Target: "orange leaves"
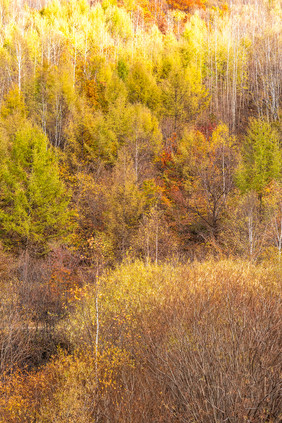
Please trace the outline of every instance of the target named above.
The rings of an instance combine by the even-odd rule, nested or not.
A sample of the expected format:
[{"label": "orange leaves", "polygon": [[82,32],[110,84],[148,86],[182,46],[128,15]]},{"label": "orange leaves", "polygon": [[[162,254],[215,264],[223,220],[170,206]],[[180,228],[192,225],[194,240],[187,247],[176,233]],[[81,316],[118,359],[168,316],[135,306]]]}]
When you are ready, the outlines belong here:
[{"label": "orange leaves", "polygon": [[78,59],[76,69],[76,77],[81,87],[85,93],[87,97],[91,102],[91,105],[95,107],[96,106],[98,105],[98,98],[97,85],[95,80],[87,75],[86,71],[87,63],[85,63],[83,59]]},{"label": "orange leaves", "polygon": [[46,282],[46,290],[48,288],[51,298],[49,299],[63,307],[69,305],[78,294],[78,292],[81,286],[81,279],[78,274],[77,270],[82,259],[80,255],[72,254],[69,250],[62,248],[58,248],[53,251],[52,264],[49,264],[50,270],[50,278]]},{"label": "orange leaves", "polygon": [[50,397],[56,377],[55,366],[51,363],[42,370],[38,372],[34,372],[26,373],[18,370],[10,375],[4,375],[0,383],[0,423],[27,423],[36,419],[37,411],[43,398],[47,395]]},{"label": "orange leaves", "polygon": [[66,416],[71,414],[73,421],[73,416],[80,417],[84,415],[86,421],[92,421],[86,411],[95,408],[98,402],[105,397],[110,398],[116,390],[121,388],[120,374],[128,368],[133,368],[134,364],[127,351],[113,346],[95,356],[88,350],[78,351],[71,356],[61,353],[42,369],[28,373],[17,371],[1,380],[0,385],[0,423],[28,423],[32,421],[54,421],[58,419],[63,422],[67,421]]},{"label": "orange leaves", "polygon": [[162,167],[163,168],[167,167],[170,162],[171,164],[172,157],[171,152],[165,149],[165,150],[162,151],[160,159]]},{"label": "orange leaves", "polygon": [[137,3],[141,8],[145,23],[149,25],[156,24],[157,24],[161,31],[165,31],[166,22],[167,2],[164,0],[156,0],[152,1],[148,0],[137,0]]},{"label": "orange leaves", "polygon": [[160,155],[161,167],[164,169],[168,167],[169,166],[173,165],[173,154],[177,149],[177,137],[176,133],[173,133],[169,139],[167,141],[165,146]]},{"label": "orange leaves", "polygon": [[178,9],[183,11],[188,12],[192,9],[197,7],[201,8],[205,8],[205,1],[203,0],[167,0],[168,6],[174,9]]},{"label": "orange leaves", "polygon": [[97,108],[103,104],[105,100],[104,98],[105,82],[100,78],[96,76],[101,65],[100,60],[94,55],[90,58],[78,57],[76,65],[76,80],[79,85],[82,92],[84,92],[89,102],[89,105],[93,107],[93,108]]},{"label": "orange leaves", "polygon": [[224,13],[228,13],[229,12],[229,8],[227,3],[225,3],[222,5],[222,9]]},{"label": "orange leaves", "polygon": [[164,194],[161,198],[162,202],[166,207],[170,208],[172,205],[173,204],[171,200],[165,195]]},{"label": "orange leaves", "polygon": [[77,282],[74,274],[71,270],[63,268],[58,268],[53,271],[52,276],[50,281],[50,285],[51,291],[55,294],[53,295],[57,295],[60,293],[69,291],[71,288],[75,286]]}]

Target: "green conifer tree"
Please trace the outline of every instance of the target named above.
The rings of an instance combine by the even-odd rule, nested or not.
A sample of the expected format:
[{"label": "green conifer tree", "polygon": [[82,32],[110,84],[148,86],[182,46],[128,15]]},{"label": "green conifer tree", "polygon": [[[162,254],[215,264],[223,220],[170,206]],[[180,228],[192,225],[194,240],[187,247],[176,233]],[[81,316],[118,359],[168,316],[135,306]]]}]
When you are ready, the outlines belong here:
[{"label": "green conifer tree", "polygon": [[238,186],[243,193],[252,191],[256,192],[260,199],[263,197],[265,189],[270,182],[275,180],[277,181],[281,180],[282,174],[282,160],[281,149],[279,145],[279,138],[277,132],[273,129],[269,123],[261,120],[251,119],[246,137],[245,136],[242,152],[242,160],[237,175],[237,182]]},{"label": "green conifer tree", "polygon": [[[0,134],[0,147],[1,151],[0,166],[0,234],[6,245],[26,249],[35,248],[37,252],[39,247],[45,251],[49,241],[66,233],[70,223],[69,196],[63,183],[60,178],[57,158],[44,133],[22,116],[20,126],[14,133],[7,130],[7,125],[11,120],[11,114],[2,113],[2,130]],[[7,106],[1,111],[7,112]],[[19,114],[17,109],[15,116]]]}]

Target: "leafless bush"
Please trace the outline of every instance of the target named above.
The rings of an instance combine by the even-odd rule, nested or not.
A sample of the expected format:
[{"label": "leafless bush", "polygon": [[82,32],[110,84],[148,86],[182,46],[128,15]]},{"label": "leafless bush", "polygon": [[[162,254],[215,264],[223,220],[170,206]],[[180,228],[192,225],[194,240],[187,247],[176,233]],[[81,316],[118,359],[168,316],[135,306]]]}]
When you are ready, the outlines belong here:
[{"label": "leafless bush", "polygon": [[152,370],[152,377],[159,382],[159,392],[165,393],[162,401],[167,407],[170,417],[165,421],[230,422],[254,422],[279,421],[281,405],[281,382],[280,378],[281,366],[281,325],[279,304],[275,300],[255,298],[251,295],[245,297],[239,292],[227,292],[226,297],[216,301],[205,297],[201,298],[195,303],[195,298],[182,300],[171,306],[174,313],[169,314],[173,318],[169,323],[169,330],[161,343],[148,339],[150,354],[147,358],[147,367]]},{"label": "leafless bush", "polygon": [[[123,325],[124,333],[114,339],[119,345],[125,347],[132,335],[135,339],[134,347],[131,351],[135,362],[134,369],[129,369],[117,375],[120,388],[111,393],[106,407],[110,415],[110,420],[101,417],[100,422],[190,422],[213,423],[224,422],[237,423],[246,421],[254,423],[273,422],[281,422],[281,300],[279,294],[266,287],[258,286],[256,291],[252,282],[248,285],[248,277],[233,273],[230,267],[230,273],[226,270],[217,272],[216,281],[212,286],[205,287],[203,279],[201,289],[193,287],[194,281],[181,281],[181,285],[172,294],[168,291],[168,298],[162,305],[152,302],[151,310],[135,316],[134,330],[129,321]],[[210,274],[193,275],[203,277],[208,281]]]}]

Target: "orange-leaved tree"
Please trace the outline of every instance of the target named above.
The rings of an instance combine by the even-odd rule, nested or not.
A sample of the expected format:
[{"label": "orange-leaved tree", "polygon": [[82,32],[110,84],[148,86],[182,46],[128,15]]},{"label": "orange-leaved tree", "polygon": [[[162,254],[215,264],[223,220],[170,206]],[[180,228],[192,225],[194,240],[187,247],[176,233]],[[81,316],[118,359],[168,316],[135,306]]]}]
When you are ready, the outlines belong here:
[{"label": "orange-leaved tree", "polygon": [[192,9],[197,7],[204,8],[205,6],[205,0],[167,0],[167,4],[168,4],[170,8],[177,9],[187,12],[188,12]]}]

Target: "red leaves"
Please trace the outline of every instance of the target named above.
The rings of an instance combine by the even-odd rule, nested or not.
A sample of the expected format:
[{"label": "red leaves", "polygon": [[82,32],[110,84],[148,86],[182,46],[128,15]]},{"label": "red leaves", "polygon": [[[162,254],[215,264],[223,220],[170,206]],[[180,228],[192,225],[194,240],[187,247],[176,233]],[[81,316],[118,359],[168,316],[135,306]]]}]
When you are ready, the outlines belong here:
[{"label": "red leaves", "polygon": [[209,120],[210,121],[207,121],[198,125],[196,129],[202,133],[207,139],[211,139],[210,138],[217,125],[216,123]]}]

